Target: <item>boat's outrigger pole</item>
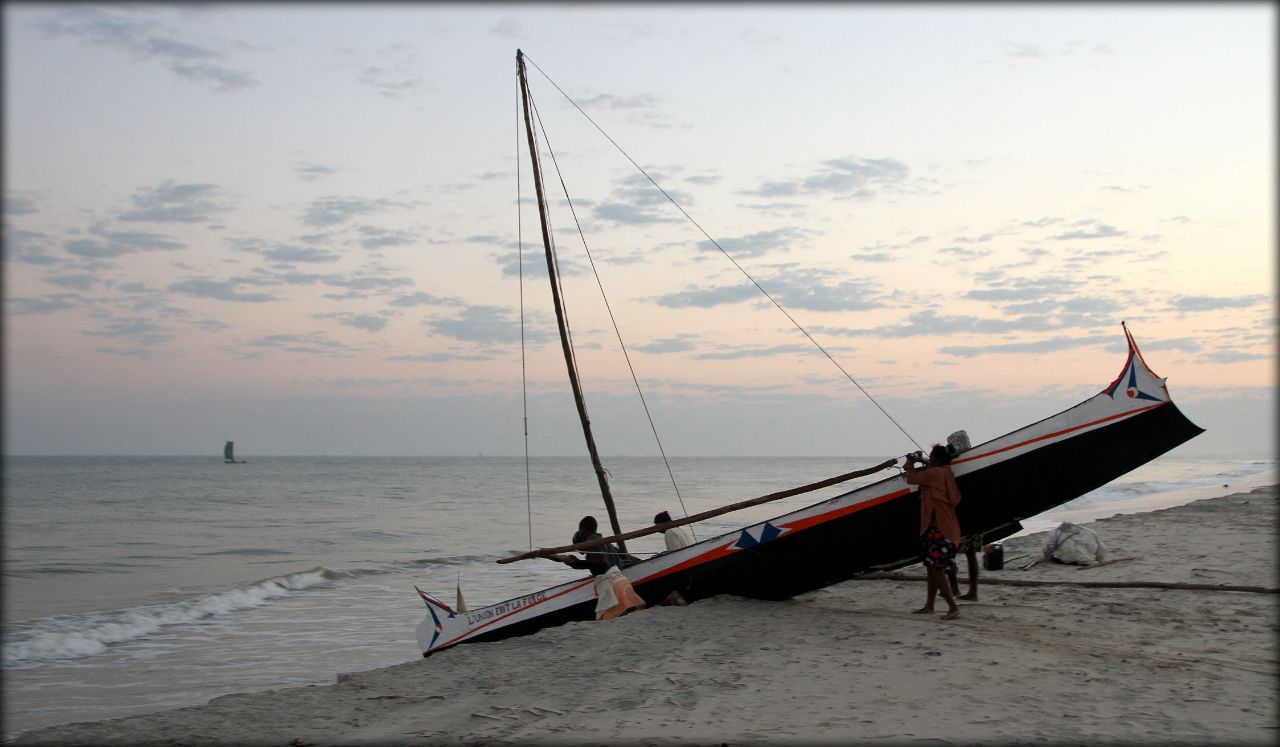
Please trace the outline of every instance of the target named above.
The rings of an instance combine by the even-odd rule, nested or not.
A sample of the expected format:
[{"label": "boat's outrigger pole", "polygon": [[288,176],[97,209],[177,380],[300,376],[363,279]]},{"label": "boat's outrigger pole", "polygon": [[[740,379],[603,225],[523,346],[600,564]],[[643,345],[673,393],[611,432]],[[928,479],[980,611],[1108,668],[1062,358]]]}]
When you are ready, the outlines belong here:
[{"label": "boat's outrigger pole", "polygon": [[[542,233],[554,307],[569,379],[592,464],[597,476],[614,535],[622,534],[606,473],[601,463],[592,433],[576,368],[576,364],[568,334],[567,323],[561,302],[557,267],[554,256],[535,136],[531,116],[525,64],[522,50],[517,50],[517,63],[525,123]],[[624,544],[620,539],[617,544],[622,551],[627,551]]]},{"label": "boat's outrigger pole", "polygon": [[813,483],[720,507],[680,519],[658,524],[645,528],[610,537],[605,537],[560,547],[537,549],[514,556],[497,559],[497,563],[504,564],[526,559],[551,556],[566,552],[587,550],[608,543],[622,544],[623,540],[665,531],[672,528],[694,523],[735,511],[816,490],[880,471],[897,464],[897,458],[883,462],[873,467],[854,471]]}]

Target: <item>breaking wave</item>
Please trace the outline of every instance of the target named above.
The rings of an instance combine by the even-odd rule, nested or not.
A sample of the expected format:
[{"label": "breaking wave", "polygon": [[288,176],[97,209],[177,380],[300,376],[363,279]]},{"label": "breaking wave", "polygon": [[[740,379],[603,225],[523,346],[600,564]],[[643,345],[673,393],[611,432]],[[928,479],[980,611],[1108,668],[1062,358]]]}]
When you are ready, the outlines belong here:
[{"label": "breaking wave", "polygon": [[104,653],[109,645],[141,639],[167,626],[191,623],[265,605],[295,592],[323,584],[342,575],[321,566],[313,569],[264,580],[251,585],[183,602],[143,606],[128,609],[51,617],[33,622],[25,630],[4,636],[3,663],[5,668],[23,668],[53,661],[88,657]]}]

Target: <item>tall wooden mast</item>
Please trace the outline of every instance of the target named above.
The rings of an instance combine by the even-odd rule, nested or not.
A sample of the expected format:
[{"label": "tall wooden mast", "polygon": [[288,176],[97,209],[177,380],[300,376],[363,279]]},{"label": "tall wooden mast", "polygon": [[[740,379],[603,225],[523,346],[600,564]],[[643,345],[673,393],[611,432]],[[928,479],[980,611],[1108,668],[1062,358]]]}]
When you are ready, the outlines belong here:
[{"label": "tall wooden mast", "polygon": [[[592,464],[597,476],[614,535],[622,534],[606,473],[600,461],[587,413],[571,345],[569,340],[567,324],[561,301],[557,270],[552,248],[548,218],[537,148],[532,121],[524,58],[521,50],[517,50],[518,75],[520,83],[524,118],[546,257],[553,301],[568,375]],[[624,542],[620,539],[617,544],[621,550],[626,551]]]}]

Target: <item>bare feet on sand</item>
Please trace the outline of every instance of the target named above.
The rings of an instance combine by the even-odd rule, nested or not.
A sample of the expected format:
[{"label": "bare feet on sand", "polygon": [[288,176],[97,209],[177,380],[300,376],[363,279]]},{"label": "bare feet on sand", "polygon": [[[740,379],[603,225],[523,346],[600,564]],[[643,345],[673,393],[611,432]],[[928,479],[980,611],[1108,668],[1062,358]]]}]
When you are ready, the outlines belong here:
[{"label": "bare feet on sand", "polygon": [[915,611],[911,614],[931,614],[934,612],[934,608],[931,606],[925,606],[918,610]]},{"label": "bare feet on sand", "polygon": [[960,614],[959,609],[954,609],[947,612],[941,619],[944,620],[954,620],[959,618]]},{"label": "bare feet on sand", "polygon": [[976,592],[971,592],[964,595],[956,597],[960,600],[971,601],[978,601],[978,596]]}]

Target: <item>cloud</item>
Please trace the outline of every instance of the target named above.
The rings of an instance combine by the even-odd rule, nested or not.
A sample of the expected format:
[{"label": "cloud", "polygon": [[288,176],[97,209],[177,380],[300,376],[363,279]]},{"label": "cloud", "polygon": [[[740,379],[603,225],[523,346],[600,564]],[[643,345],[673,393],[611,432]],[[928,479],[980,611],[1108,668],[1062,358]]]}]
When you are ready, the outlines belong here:
[{"label": "cloud", "polygon": [[295,165],[294,170],[299,177],[307,181],[314,181],[334,174],[339,171],[336,167],[319,164],[300,162]]},{"label": "cloud", "polygon": [[701,349],[704,345],[698,337],[688,334],[678,334],[677,336],[655,340],[648,343],[632,346],[636,351],[653,354],[663,354],[684,352]]},{"label": "cloud", "polygon": [[334,275],[320,277],[320,282],[331,287],[344,288],[350,292],[343,294],[327,294],[327,298],[341,299],[362,297],[369,291],[383,291],[406,286],[411,286],[415,283],[407,277],[388,277],[373,275],[362,275],[354,277],[345,277]]},{"label": "cloud", "polygon": [[689,286],[684,290],[664,295],[654,299],[659,305],[670,308],[709,308],[725,304],[738,302],[758,297],[759,291],[745,282],[737,285],[707,287]]},{"label": "cloud", "polygon": [[1108,191],[1124,193],[1133,193],[1141,191],[1147,191],[1150,189],[1148,185],[1140,184],[1135,187],[1129,187],[1121,185],[1107,185],[1102,188],[1104,191]]},{"label": "cloud", "polygon": [[383,96],[389,98],[398,98],[405,94],[410,94],[424,88],[425,78],[400,67],[389,67],[376,65],[366,67],[359,76],[359,81],[374,88]]},{"label": "cloud", "polygon": [[489,31],[493,34],[508,39],[522,38],[523,34],[522,26],[519,20],[509,17],[502,19],[490,26]]},{"label": "cloud", "polygon": [[1271,300],[1271,296],[1263,294],[1254,294],[1233,297],[1197,296],[1186,296],[1176,297],[1171,300],[1171,307],[1182,313],[1210,311],[1233,308],[1246,308],[1265,303]]},{"label": "cloud", "polygon": [[1039,58],[1045,56],[1044,49],[1037,45],[1031,45],[1016,43],[1007,43],[1006,46],[1010,48],[1006,55],[1016,58]]},{"label": "cloud", "polygon": [[38,204],[33,194],[25,192],[20,193],[11,192],[5,194],[3,206],[3,213],[6,218],[13,216],[34,214],[39,211]]},{"label": "cloud", "polygon": [[762,197],[792,197],[803,194],[825,194],[869,200],[879,192],[899,185],[909,177],[910,169],[902,162],[892,158],[874,159],[853,157],[824,161],[816,173],[803,179],[788,181],[769,181],[746,193]]},{"label": "cloud", "polygon": [[1274,353],[1264,353],[1244,351],[1222,351],[1202,356],[1202,359],[1208,362],[1227,364],[1252,361],[1257,360],[1269,360],[1274,357]]},{"label": "cloud", "polygon": [[109,231],[94,226],[89,232],[99,237],[98,239],[78,239],[66,242],[64,247],[67,252],[78,256],[94,258],[108,258],[136,252],[167,251],[182,249],[185,245],[162,235],[146,232]]},{"label": "cloud", "polygon": [[1114,344],[1115,338],[1111,334],[1079,337],[1057,337],[1026,342],[1002,343],[980,346],[944,346],[939,348],[939,352],[948,355],[965,358],[970,358],[982,355],[995,354],[1044,353],[1080,347],[1100,346]]},{"label": "cloud", "polygon": [[49,283],[58,286],[86,292],[91,290],[96,285],[102,282],[100,276],[89,274],[77,274],[75,275],[46,275],[44,279]]},{"label": "cloud", "polygon": [[[526,278],[540,278],[545,280],[548,276],[547,267],[544,251],[540,246],[534,247],[526,247],[522,266],[520,252],[514,251],[492,255],[504,276],[516,277],[522,274]],[[574,260],[557,257],[558,272],[561,277],[571,277],[583,275],[589,271],[587,265]]]},{"label": "cloud", "polygon": [[316,319],[332,319],[343,325],[376,333],[386,327],[387,321],[385,316],[374,314],[356,314],[340,312],[315,315]]},{"label": "cloud", "polygon": [[989,250],[978,250],[955,246],[950,246],[937,250],[942,254],[950,254],[954,260],[963,262],[972,261],[990,256],[993,252]]},{"label": "cloud", "polygon": [[219,281],[206,278],[194,278],[187,280],[173,283],[168,286],[169,291],[199,298],[209,298],[226,301],[252,303],[261,303],[277,300],[276,296],[266,293],[246,293],[239,290],[240,281],[233,280]]},{"label": "cloud", "polygon": [[775,276],[763,287],[786,308],[820,311],[861,311],[885,307],[884,295],[874,282],[866,280],[847,280],[829,284],[819,278],[820,273],[812,270],[796,271],[790,276]]},{"label": "cloud", "polygon": [[485,361],[494,359],[492,354],[452,352],[439,351],[425,354],[388,356],[385,360],[396,362],[431,363],[458,361]]},{"label": "cloud", "polygon": [[[811,268],[784,268],[759,281],[765,290],[785,308],[819,311],[858,311],[886,307],[883,294],[869,280],[848,280],[833,282],[827,280],[834,274]],[[755,286],[745,280],[737,284],[705,287],[689,286],[684,290],[664,295],[651,300],[662,306],[670,308],[706,308],[753,299],[768,302]]]},{"label": "cloud", "polygon": [[[453,317],[445,318],[428,318],[423,321],[430,329],[439,334],[465,342],[492,343],[503,344],[521,342],[521,328],[519,319],[513,319],[509,309],[493,306],[475,305],[466,307]],[[526,325],[524,337],[527,341],[539,341],[548,338],[546,334],[538,330],[532,330]]]},{"label": "cloud", "polygon": [[394,231],[365,225],[359,227],[358,231],[361,235],[359,242],[365,249],[374,249],[384,247],[412,245],[417,242],[417,236],[410,231]]},{"label": "cloud", "polygon": [[422,292],[415,292],[396,296],[389,301],[389,305],[402,308],[414,307],[422,305],[441,305],[452,306],[461,305],[461,302],[455,298],[444,298]]},{"label": "cloud", "polygon": [[43,314],[74,308],[80,305],[84,299],[76,294],[58,293],[41,298],[19,297],[9,297],[5,299],[6,313],[15,316],[20,315]]},{"label": "cloud", "polygon": [[141,317],[115,319],[99,330],[86,330],[81,333],[87,336],[114,338],[125,338],[143,346],[152,346],[160,344],[172,339],[173,335],[168,329],[151,320]]},{"label": "cloud", "polygon": [[637,225],[677,222],[681,219],[671,200],[687,208],[694,203],[692,196],[672,189],[666,189],[666,195],[653,184],[666,181],[662,175],[651,168],[649,172],[654,181],[641,174],[634,174],[620,179],[607,200],[602,201],[592,207],[592,215],[599,220],[618,224]]},{"label": "cloud", "polygon": [[364,298],[371,294],[378,295],[414,284],[410,278],[373,274],[362,274],[349,275],[302,272],[290,269],[281,271],[258,268],[254,277],[242,277],[234,279],[232,283],[265,286],[289,285],[296,286],[324,285],[331,288],[346,289],[346,293],[326,294],[326,298],[340,300]]},{"label": "cloud", "polygon": [[649,109],[657,107],[661,100],[651,94],[639,94],[628,96],[619,96],[603,93],[586,98],[576,99],[576,103],[584,109],[630,110],[637,109]]},{"label": "cloud", "polygon": [[802,355],[819,352],[812,345],[790,344],[784,344],[764,347],[746,346],[734,346],[720,345],[716,350],[699,353],[691,357],[701,360],[732,360],[748,358],[766,358],[783,355],[788,356]]},{"label": "cloud", "polygon": [[154,188],[136,190],[132,200],[137,209],[124,212],[118,216],[120,220],[127,221],[169,223],[194,223],[212,220],[215,215],[225,212],[226,208],[212,201],[210,197],[217,193],[218,189],[214,184],[182,184],[168,180]]},{"label": "cloud", "polygon": [[221,52],[179,39],[176,32],[157,22],[118,12],[109,12],[100,8],[85,6],[74,6],[60,12],[57,17],[42,24],[44,32],[51,36],[67,36],[122,53],[144,62],[156,61],[161,63],[171,72],[193,82],[212,84],[215,90],[228,91],[250,87],[258,83],[251,74],[225,66],[217,62],[225,57]]},{"label": "cloud", "polygon": [[651,94],[644,93],[628,95],[618,95],[605,93],[590,95],[583,94],[572,99],[583,111],[592,110],[624,113],[631,124],[659,129],[673,128],[672,120],[662,111],[662,99]]},{"label": "cloud", "polygon": [[1180,350],[1186,352],[1199,352],[1202,348],[1200,341],[1192,338],[1173,338],[1161,340],[1143,340],[1141,347],[1144,352],[1151,352],[1163,350]]},{"label": "cloud", "polygon": [[337,261],[341,257],[332,252],[317,248],[282,245],[270,249],[262,250],[261,255],[269,261],[287,263],[321,263]]},{"label": "cloud", "polygon": [[34,265],[47,266],[59,264],[63,261],[51,254],[56,245],[52,238],[40,232],[12,228],[6,223],[3,232],[3,254],[5,261],[14,261]]},{"label": "cloud", "polygon": [[[283,334],[269,335],[252,339],[243,343],[246,347],[266,349],[282,352],[304,354],[323,354],[344,353],[347,349],[346,345],[329,337],[321,332],[306,334]],[[246,357],[255,357],[252,353]]]},{"label": "cloud", "polygon": [[357,197],[347,197],[329,196],[314,201],[305,209],[302,219],[305,224],[320,227],[337,225],[348,221],[358,216],[401,206],[396,203],[381,199],[369,199]]},{"label": "cloud", "polygon": [[592,211],[592,215],[599,220],[617,224],[630,225],[646,225],[677,222],[677,218],[662,213],[649,206],[630,203],[609,201],[597,204]]},{"label": "cloud", "polygon": [[997,302],[1037,300],[1060,295],[1073,293],[1084,282],[1061,276],[1045,276],[1033,278],[1015,278],[1007,281],[1000,287],[968,291],[964,296],[970,299]]},{"label": "cloud", "polygon": [[1127,232],[1106,224],[1102,224],[1092,220],[1077,221],[1076,226],[1091,226],[1091,228],[1075,230],[1049,237],[1053,240],[1063,241],[1072,240],[1086,240],[1104,238],[1114,238],[1127,235]]},{"label": "cloud", "polygon": [[[776,250],[789,251],[792,245],[803,240],[811,231],[793,227],[784,227],[776,229],[761,231],[743,236],[720,239],[717,243],[731,256],[738,258],[751,258],[758,257]],[[705,241],[699,244],[699,248],[704,251],[719,251],[713,242]]]},{"label": "cloud", "polygon": [[812,328],[814,332],[835,336],[866,336],[884,338],[903,338],[921,336],[949,336],[962,333],[1002,334],[1011,332],[1052,329],[1054,325],[1046,317],[1025,317],[1014,319],[994,319],[965,315],[943,315],[931,309],[910,314],[905,323],[868,328],[818,326]]}]

